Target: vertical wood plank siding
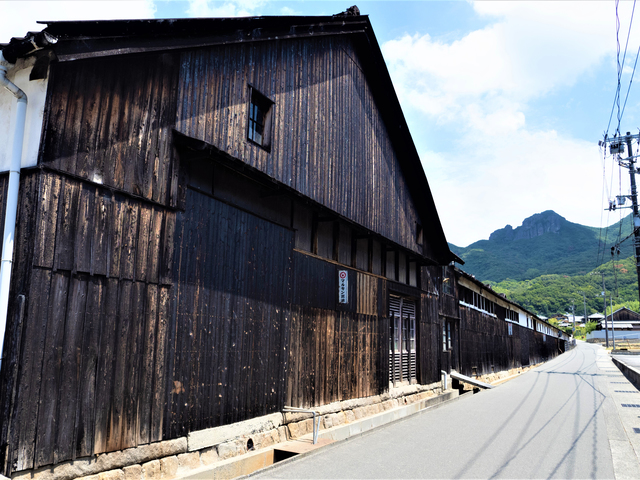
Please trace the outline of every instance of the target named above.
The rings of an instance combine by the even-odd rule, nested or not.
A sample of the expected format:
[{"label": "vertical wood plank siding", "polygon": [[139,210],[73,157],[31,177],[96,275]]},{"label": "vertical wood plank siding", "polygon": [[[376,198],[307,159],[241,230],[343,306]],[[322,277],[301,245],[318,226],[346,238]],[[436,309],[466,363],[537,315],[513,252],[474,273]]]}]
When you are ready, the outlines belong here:
[{"label": "vertical wood plank siding", "polygon": [[[16,226],[11,289],[9,293],[10,298],[3,349],[3,359],[0,380],[0,465],[4,466],[9,464],[8,446],[16,446],[16,428],[12,428],[11,413],[18,404],[16,392],[19,385],[28,391],[38,391],[39,371],[38,343],[40,339],[37,334],[27,341],[35,343],[34,355],[29,357],[23,362],[20,357],[20,351],[26,331],[23,327],[22,313],[26,314],[23,301],[18,298],[18,294],[24,294],[32,282],[31,260],[35,227],[35,207],[38,197],[38,174],[33,172],[23,172],[20,181],[20,193],[17,216],[20,220]],[[2,215],[4,224],[5,199],[3,195]],[[6,193],[6,182],[3,189]],[[34,377],[29,376],[33,371]]]},{"label": "vertical wood plank siding", "polygon": [[379,307],[385,281],[379,278],[349,270],[349,306],[337,305],[337,279],[339,266],[299,252],[294,252],[294,284],[286,400],[286,405],[300,407],[313,407],[337,401],[380,394],[388,388],[388,359],[384,353],[388,346],[388,320]]},{"label": "vertical wood plank siding", "polygon": [[[164,243],[163,230],[171,227],[174,214],[99,187],[49,173],[36,173],[25,176],[18,234],[17,266],[23,264],[22,257],[32,252],[32,265],[29,283],[19,282],[15,290],[26,295],[27,305],[21,333],[26,342],[10,344],[9,357],[17,360],[19,381],[14,394],[10,459],[17,470],[33,468],[74,458],[160,440],[162,436],[162,405],[150,403],[151,392],[164,396],[165,381],[152,374],[163,367],[167,321],[158,315],[169,286],[157,283],[172,269],[172,258],[163,257],[166,250],[156,246]],[[31,249],[25,235],[28,224],[35,228]],[[34,183],[37,201],[33,201],[30,184]]]},{"label": "vertical wood plank siding", "polygon": [[168,54],[111,57],[55,64],[52,73],[41,163],[99,184],[108,185],[159,203],[175,206],[177,198],[177,168],[171,154],[171,130],[175,122],[177,83],[177,56]]},{"label": "vertical wood plank siding", "polygon": [[474,367],[478,375],[491,373],[493,366],[496,370],[503,370],[515,367],[507,352],[513,341],[513,337],[508,335],[506,322],[466,307],[460,306],[461,351],[462,373],[466,375],[471,375]]},{"label": "vertical wood plank siding", "polygon": [[172,267],[172,253],[170,248],[161,248],[166,245],[165,238],[173,228],[174,214],[152,204],[142,202],[104,188],[52,173],[42,173],[40,185],[40,205],[36,219],[37,227],[33,257],[33,266],[57,271],[62,270],[150,283],[167,283]]},{"label": "vertical wood plank siding", "polygon": [[418,330],[418,375],[419,383],[424,384],[428,384],[439,381],[441,376],[440,354],[442,349],[441,342],[441,327],[438,315],[439,298],[432,294],[422,293],[420,301],[420,312]]},{"label": "vertical wood plank siding", "polygon": [[[222,46],[185,52],[181,57],[179,95],[176,129],[182,133],[205,141],[242,160],[332,210],[414,251],[423,253],[416,242],[416,223],[419,219],[386,129],[360,65],[357,54],[348,38],[322,37],[303,41],[291,40]],[[249,84],[274,101],[274,121],[270,153],[247,140],[247,123],[250,94]]]},{"label": "vertical wood plank siding", "polygon": [[512,324],[513,334],[508,335],[508,322],[487,315],[469,308],[460,305],[461,373],[471,376],[474,371],[479,375],[544,362],[564,351],[564,341],[558,339],[551,335],[546,335],[546,341],[543,334],[517,324]]},{"label": "vertical wood plank siding", "polygon": [[293,232],[189,189],[187,193],[186,212],[178,214],[176,225],[177,244],[174,277],[179,280],[175,289],[176,307],[169,320],[169,343],[172,354],[167,366],[169,384],[165,438],[174,438],[190,431],[231,423],[281,410],[284,404],[283,382],[287,361],[286,350],[289,337],[289,293],[292,281],[291,256],[293,245]]}]

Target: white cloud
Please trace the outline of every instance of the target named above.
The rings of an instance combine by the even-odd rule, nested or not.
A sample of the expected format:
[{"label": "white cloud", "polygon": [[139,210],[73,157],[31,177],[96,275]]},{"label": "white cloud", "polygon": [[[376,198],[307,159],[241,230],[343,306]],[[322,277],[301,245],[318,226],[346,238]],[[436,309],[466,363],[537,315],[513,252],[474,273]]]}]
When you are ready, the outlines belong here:
[{"label": "white cloud", "polygon": [[[409,102],[429,114],[442,114],[450,110],[452,104],[466,104],[470,97],[489,100],[492,105],[495,96],[499,95],[514,102],[526,101],[548,93],[556,88],[573,85],[580,76],[600,63],[605,55],[612,52],[616,45],[611,41],[611,32],[604,29],[602,20],[607,12],[611,15],[611,3],[604,2],[475,2],[474,7],[478,13],[500,15],[496,22],[480,30],[473,31],[461,39],[451,43],[446,43],[433,39],[427,34],[406,35],[383,44],[383,51],[401,96],[405,98],[419,98],[420,102]],[[455,112],[449,114],[453,118],[459,113],[454,105]]]},{"label": "white cloud", "polygon": [[497,141],[485,141],[479,132],[466,136],[459,146],[460,154],[426,152],[421,156],[447,238],[454,243],[463,246],[489,236],[491,232],[506,225],[519,226],[524,218],[545,210],[553,210],[573,222],[594,226],[594,212],[601,212],[601,166],[598,147],[591,142],[562,138],[553,131],[530,132],[520,130]]},{"label": "white cloud", "polygon": [[288,6],[287,6],[280,8],[280,14],[283,15],[292,16],[301,15],[301,12],[298,11]]},{"label": "white cloud", "polygon": [[228,0],[224,1],[208,0],[189,0],[189,7],[186,13],[192,17],[233,17],[252,16],[259,15],[260,10],[267,2],[267,0]]},{"label": "white cloud", "polygon": [[39,31],[47,26],[36,23],[36,21],[113,19],[153,18],[156,10],[153,0],[111,1],[107,0],[85,1],[45,1],[0,1],[2,12],[0,16],[0,42],[8,42],[11,37],[22,37],[29,31]]},{"label": "white cloud", "polygon": [[[430,122],[440,126],[440,131],[450,130],[448,151],[427,151],[421,155],[448,240],[463,246],[487,236],[493,231],[510,223],[515,227],[526,217],[550,208],[574,222],[593,225],[601,210],[601,172],[598,148],[592,141],[561,137],[554,130],[534,130],[527,124],[526,113],[534,102],[559,89],[573,86],[581,77],[604,65],[615,53],[614,2],[481,2],[472,4],[476,12],[492,21],[489,25],[450,43],[435,39],[426,34],[406,34],[381,46],[400,99],[409,119],[421,118],[421,128]],[[620,2],[620,19],[630,18],[630,2]],[[635,53],[640,39],[640,30],[630,40],[629,51]],[[628,25],[621,25],[622,49]]]}]

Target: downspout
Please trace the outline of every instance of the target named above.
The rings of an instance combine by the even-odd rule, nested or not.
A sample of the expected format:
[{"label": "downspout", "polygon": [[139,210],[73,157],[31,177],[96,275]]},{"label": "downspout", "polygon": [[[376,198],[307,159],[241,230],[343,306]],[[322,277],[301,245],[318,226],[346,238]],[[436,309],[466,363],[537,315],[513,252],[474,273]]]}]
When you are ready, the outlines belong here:
[{"label": "downspout", "polygon": [[6,78],[10,63],[4,57],[0,50],[0,84],[15,96],[17,100],[15,119],[15,129],[12,146],[9,170],[9,178],[3,235],[0,274],[0,372],[2,366],[3,346],[7,320],[10,282],[11,278],[15,231],[19,191],[20,171],[26,119],[27,101],[27,95],[18,87]]}]

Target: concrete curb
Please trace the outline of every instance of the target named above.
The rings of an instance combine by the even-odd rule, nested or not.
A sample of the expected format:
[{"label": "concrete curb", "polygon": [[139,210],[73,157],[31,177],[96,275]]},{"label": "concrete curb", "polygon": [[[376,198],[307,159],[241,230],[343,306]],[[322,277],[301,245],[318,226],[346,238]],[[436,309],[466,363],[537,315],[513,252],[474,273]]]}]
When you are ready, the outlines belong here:
[{"label": "concrete curb", "polygon": [[623,374],[636,388],[640,389],[640,372],[634,368],[627,365],[621,361],[612,356],[611,358],[616,366],[618,367]]},{"label": "concrete curb", "polygon": [[[615,386],[611,386],[611,377],[607,380],[603,376],[600,386],[606,394],[602,405],[604,413],[615,479],[622,480],[640,478],[640,459],[637,454],[640,450],[640,444],[632,430],[637,423],[637,414],[628,411],[620,406],[629,401],[635,403],[638,392],[617,391]],[[631,384],[626,387],[638,387],[636,383],[640,378],[639,372],[635,369],[626,365],[621,361],[614,358],[605,350],[601,355],[600,360],[596,357],[598,372],[609,377],[614,376],[623,377]],[[615,368],[621,375],[606,373],[614,371],[611,367]]]}]

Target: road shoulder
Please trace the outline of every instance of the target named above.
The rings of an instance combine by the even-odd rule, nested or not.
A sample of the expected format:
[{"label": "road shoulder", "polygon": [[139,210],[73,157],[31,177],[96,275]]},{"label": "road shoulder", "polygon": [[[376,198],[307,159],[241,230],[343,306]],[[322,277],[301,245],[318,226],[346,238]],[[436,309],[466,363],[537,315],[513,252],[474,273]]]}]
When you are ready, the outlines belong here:
[{"label": "road shoulder", "polygon": [[613,464],[615,479],[640,479],[640,463],[638,455],[640,448],[640,434],[634,432],[634,428],[640,428],[640,408],[630,407],[624,407],[623,405],[640,404],[640,393],[625,377],[620,370],[613,362],[611,357],[605,349],[601,348],[596,353],[598,387],[605,395],[603,407]]}]

